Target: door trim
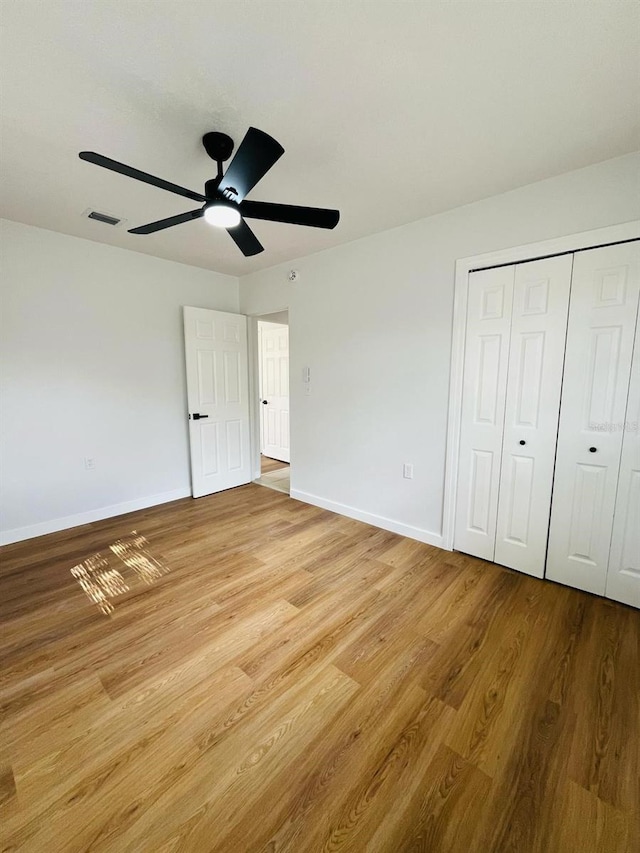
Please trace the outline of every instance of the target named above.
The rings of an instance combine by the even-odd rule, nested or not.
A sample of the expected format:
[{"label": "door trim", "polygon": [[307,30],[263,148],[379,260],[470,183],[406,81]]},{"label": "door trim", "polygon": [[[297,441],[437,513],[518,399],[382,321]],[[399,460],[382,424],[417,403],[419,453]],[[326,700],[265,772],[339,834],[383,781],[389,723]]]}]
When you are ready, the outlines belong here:
[{"label": "door trim", "polygon": [[600,246],[640,239],[640,219],[624,223],[515,247],[458,259],[455,265],[454,296],[448,414],[442,531],[442,548],[453,551],[459,448],[462,408],[462,392],[468,288],[468,278],[471,271],[534,260],[555,255],[571,253]]}]

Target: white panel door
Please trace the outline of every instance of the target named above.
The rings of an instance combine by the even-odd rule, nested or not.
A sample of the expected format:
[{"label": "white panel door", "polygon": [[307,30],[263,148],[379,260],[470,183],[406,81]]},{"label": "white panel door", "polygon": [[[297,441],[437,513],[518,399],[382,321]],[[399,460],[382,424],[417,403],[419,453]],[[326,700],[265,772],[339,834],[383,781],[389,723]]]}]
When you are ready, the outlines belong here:
[{"label": "white panel door", "polygon": [[517,265],[515,272],[506,403],[498,505],[495,562],[538,577],[544,574],[553,478],[573,255],[564,255]]},{"label": "white panel door", "polygon": [[248,369],[246,316],[192,307],[184,307],[185,344],[191,466],[193,496],[198,497],[247,483],[251,480],[249,441]]},{"label": "white panel door", "polygon": [[260,376],[261,380],[261,420],[262,452],[265,456],[286,462],[290,462],[289,429],[289,328],[285,325],[260,322],[261,352]]},{"label": "white panel door", "polygon": [[615,429],[623,428],[622,451],[614,518],[613,530],[605,592],[606,597],[640,608],[640,312],[636,325],[635,343],[625,424],[614,424]]},{"label": "white panel door", "polygon": [[639,252],[637,243],[627,243],[575,253],[574,263],[551,520],[546,574],[548,578],[600,595],[605,591],[623,433],[614,427],[625,420],[639,291]]},{"label": "white panel door", "polygon": [[458,482],[456,503],[454,547],[458,550],[489,560],[494,560],[497,508],[504,419],[514,277],[514,266],[471,272],[469,281]]}]

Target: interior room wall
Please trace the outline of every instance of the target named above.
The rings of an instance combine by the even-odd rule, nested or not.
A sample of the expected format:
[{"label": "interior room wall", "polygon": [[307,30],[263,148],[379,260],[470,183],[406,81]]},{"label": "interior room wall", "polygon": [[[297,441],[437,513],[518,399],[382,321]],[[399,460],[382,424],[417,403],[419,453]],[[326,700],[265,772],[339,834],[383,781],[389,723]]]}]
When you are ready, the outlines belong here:
[{"label": "interior room wall", "polygon": [[[237,278],[17,223],[2,221],[0,229],[2,248],[0,351],[1,438],[0,473],[1,500],[0,541],[11,541],[189,495],[190,487],[182,317],[183,304],[234,312],[239,311]],[[87,470],[84,458],[94,459],[95,468]]]},{"label": "interior room wall", "polygon": [[[292,496],[437,544],[441,542],[443,493],[455,262],[459,258],[625,222],[640,217],[640,153],[597,164],[241,278],[240,303],[242,313],[257,315],[289,307],[290,331]],[[414,465],[414,479],[403,479],[403,462]],[[296,283],[288,283],[287,272],[294,267],[300,274]],[[303,381],[303,368],[309,366],[312,375],[307,387]]]}]

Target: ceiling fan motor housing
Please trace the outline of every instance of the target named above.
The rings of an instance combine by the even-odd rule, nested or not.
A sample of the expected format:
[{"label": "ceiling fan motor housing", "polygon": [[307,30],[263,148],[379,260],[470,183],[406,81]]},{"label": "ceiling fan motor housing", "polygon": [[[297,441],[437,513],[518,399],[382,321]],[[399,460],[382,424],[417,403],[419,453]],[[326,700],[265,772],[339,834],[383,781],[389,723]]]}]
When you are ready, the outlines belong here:
[{"label": "ceiling fan motor housing", "polygon": [[204,192],[205,196],[209,199],[214,199],[217,197],[219,197],[218,188],[220,181],[220,177],[217,177],[206,181],[204,187]]},{"label": "ceiling fan motor housing", "polygon": [[202,143],[207,153],[212,159],[218,163],[228,160],[232,153],[234,148],[234,143],[231,137],[226,134],[219,132],[207,132],[202,139]]}]

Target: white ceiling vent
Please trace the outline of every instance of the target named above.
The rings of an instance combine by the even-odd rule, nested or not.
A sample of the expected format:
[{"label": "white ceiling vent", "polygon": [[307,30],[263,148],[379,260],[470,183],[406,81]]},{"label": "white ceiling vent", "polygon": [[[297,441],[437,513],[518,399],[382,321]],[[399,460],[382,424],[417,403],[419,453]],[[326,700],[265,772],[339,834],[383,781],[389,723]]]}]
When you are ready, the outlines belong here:
[{"label": "white ceiling vent", "polygon": [[97,211],[91,208],[89,208],[83,212],[83,216],[111,226],[119,226],[127,220],[125,220],[103,212]]}]

